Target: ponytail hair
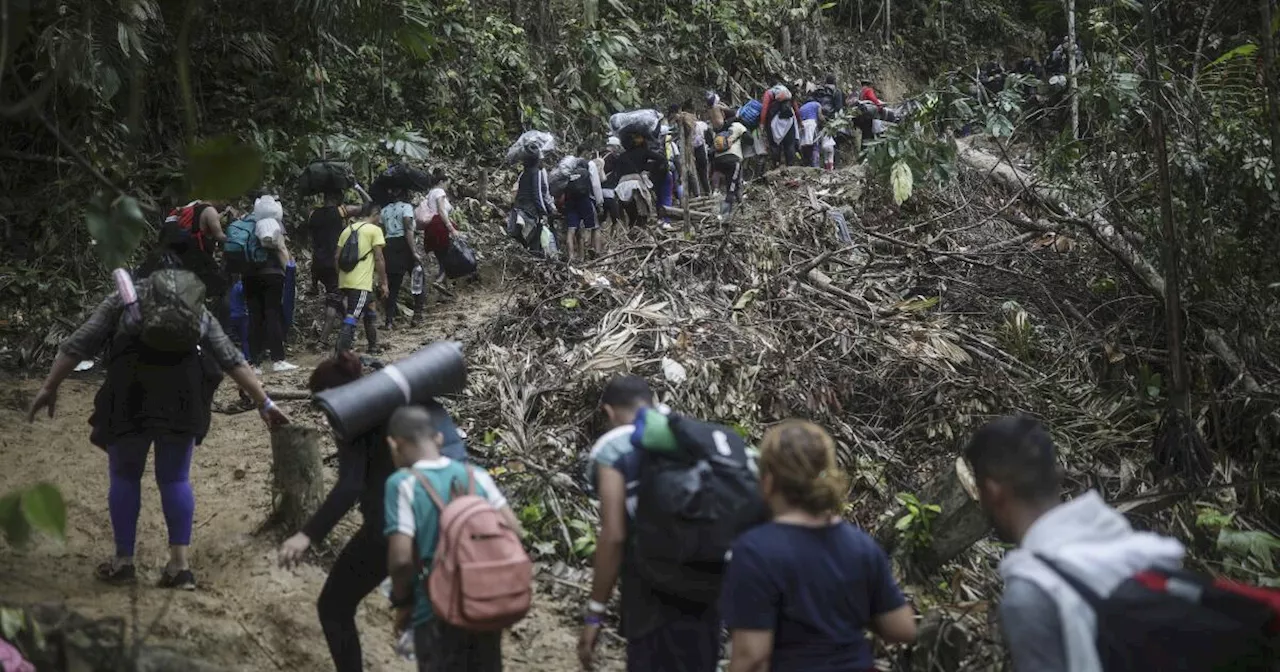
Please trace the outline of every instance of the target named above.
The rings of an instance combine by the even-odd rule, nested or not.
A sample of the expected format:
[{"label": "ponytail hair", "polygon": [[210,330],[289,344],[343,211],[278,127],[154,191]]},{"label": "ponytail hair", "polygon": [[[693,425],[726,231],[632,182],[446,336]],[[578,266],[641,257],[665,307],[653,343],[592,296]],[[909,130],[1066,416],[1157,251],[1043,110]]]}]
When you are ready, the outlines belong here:
[{"label": "ponytail hair", "polygon": [[363,366],[358,356],[350,351],[343,351],[333,358],[325,360],[316,366],[308,381],[308,388],[313,394],[344,385],[361,377],[363,373]]},{"label": "ponytail hair", "polygon": [[761,442],[760,472],[770,476],[774,490],[790,504],[816,516],[821,515],[838,514],[842,511],[849,489],[848,477],[837,464],[834,441],[828,433],[816,424],[801,420],[788,420],[770,429]]}]

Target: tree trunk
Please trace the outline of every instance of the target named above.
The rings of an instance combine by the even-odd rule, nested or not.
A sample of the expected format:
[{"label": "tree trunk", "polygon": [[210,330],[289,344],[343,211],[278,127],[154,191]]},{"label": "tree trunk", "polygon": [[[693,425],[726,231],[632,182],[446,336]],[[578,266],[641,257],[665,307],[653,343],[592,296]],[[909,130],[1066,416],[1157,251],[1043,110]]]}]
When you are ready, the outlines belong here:
[{"label": "tree trunk", "polygon": [[1079,131],[1079,100],[1078,95],[1076,45],[1077,45],[1075,0],[1066,0],[1068,25],[1068,92],[1070,103],[1070,118],[1073,140],[1078,140],[1080,136]]},{"label": "tree trunk", "polygon": [[291,532],[299,530],[318,508],[324,498],[322,467],[319,445],[319,433],[312,429],[296,425],[287,425],[271,431],[271,440],[273,484],[273,511],[269,522],[280,529]]},{"label": "tree trunk", "polygon": [[1263,50],[1262,59],[1264,83],[1267,95],[1271,145],[1272,171],[1280,181],[1280,85],[1277,81],[1276,66],[1276,53],[1274,39],[1272,33],[1272,15],[1271,0],[1258,0],[1260,6],[1262,23],[1260,32]]},{"label": "tree trunk", "polygon": [[891,0],[884,0],[884,34],[885,46],[887,47],[891,46]]},{"label": "tree trunk", "polygon": [[[927,572],[937,568],[959,555],[985,536],[992,529],[989,520],[980,507],[977,498],[976,483],[963,457],[956,459],[953,465],[924,486],[918,496],[921,504],[938,504],[942,509],[931,522],[931,536],[926,548],[913,549],[909,559],[912,571]],[[907,513],[905,508],[894,512],[893,516],[876,531],[876,538],[886,551],[892,553],[899,548],[899,534],[894,523]]]},{"label": "tree trunk", "polygon": [[1169,356],[1170,390],[1167,409],[1158,429],[1154,449],[1156,461],[1166,468],[1193,478],[1203,477],[1212,471],[1212,462],[1206,447],[1190,417],[1190,394],[1185,354],[1183,349],[1182,304],[1180,292],[1179,238],[1174,219],[1166,142],[1164,106],[1153,11],[1149,2],[1142,5],[1147,34],[1148,76],[1152,99],[1152,126],[1160,199],[1161,226],[1164,239],[1162,253],[1166,286],[1164,299]]},{"label": "tree trunk", "polygon": [[781,43],[780,47],[783,57],[790,57],[791,53],[791,33],[789,25],[784,24],[781,28]]}]

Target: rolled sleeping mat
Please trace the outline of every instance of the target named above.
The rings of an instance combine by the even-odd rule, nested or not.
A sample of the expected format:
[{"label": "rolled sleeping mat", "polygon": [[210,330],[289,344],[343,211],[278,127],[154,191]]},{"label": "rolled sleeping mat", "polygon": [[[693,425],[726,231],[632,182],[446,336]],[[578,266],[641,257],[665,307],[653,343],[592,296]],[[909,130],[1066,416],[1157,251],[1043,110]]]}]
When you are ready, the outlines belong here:
[{"label": "rolled sleeping mat", "polygon": [[316,402],[327,417],[332,430],[343,440],[353,439],[386,421],[395,409],[407,404],[421,404],[432,398],[460,392],[465,388],[467,374],[461,343],[446,341],[434,343],[395,363],[340,387],[328,389],[315,396]]}]

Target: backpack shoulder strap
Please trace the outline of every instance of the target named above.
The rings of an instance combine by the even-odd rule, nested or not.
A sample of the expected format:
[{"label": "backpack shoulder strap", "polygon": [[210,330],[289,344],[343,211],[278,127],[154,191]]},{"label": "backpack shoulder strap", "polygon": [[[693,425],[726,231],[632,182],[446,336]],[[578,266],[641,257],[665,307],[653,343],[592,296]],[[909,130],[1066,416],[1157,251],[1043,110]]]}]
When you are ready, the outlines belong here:
[{"label": "backpack shoulder strap", "polygon": [[1062,579],[1096,612],[1103,600],[1099,594],[1073,574],[1065,570],[1059,564],[1040,553],[1035,553],[1034,557],[1044,564]]},{"label": "backpack shoulder strap", "polygon": [[407,469],[415,476],[439,511],[443,511],[445,506],[439,494],[424,475],[419,470],[412,468]]}]

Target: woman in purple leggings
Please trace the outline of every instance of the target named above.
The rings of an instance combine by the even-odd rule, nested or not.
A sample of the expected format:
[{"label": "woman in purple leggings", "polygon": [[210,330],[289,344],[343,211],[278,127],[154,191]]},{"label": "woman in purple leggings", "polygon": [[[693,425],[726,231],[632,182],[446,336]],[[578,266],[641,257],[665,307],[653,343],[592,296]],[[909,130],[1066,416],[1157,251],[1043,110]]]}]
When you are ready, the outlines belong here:
[{"label": "woman in purple leggings", "polygon": [[[196,582],[188,564],[187,553],[191,537],[195,501],[188,476],[193,451],[208,431],[213,393],[225,372],[254,400],[268,425],[288,423],[287,417],[273,404],[239,352],[207,309],[203,313],[200,346],[188,352],[160,351],[147,346],[121,319],[125,309],[119,296],[113,293],[99,305],[91,317],[63,345],[28,414],[31,422],[42,408],[54,415],[58,387],[79,362],[106,350],[106,378],[95,399],[90,441],[108,452],[110,479],[108,502],[115,544],[115,557],[97,567],[96,576],[107,583],[123,584],[136,582],[134,559],[137,523],[141,504],[141,482],[149,450],[155,446],[156,476],[169,535],[170,556],[159,583],[161,587],[193,590]],[[148,291],[148,279],[138,282],[139,296]]]}]

